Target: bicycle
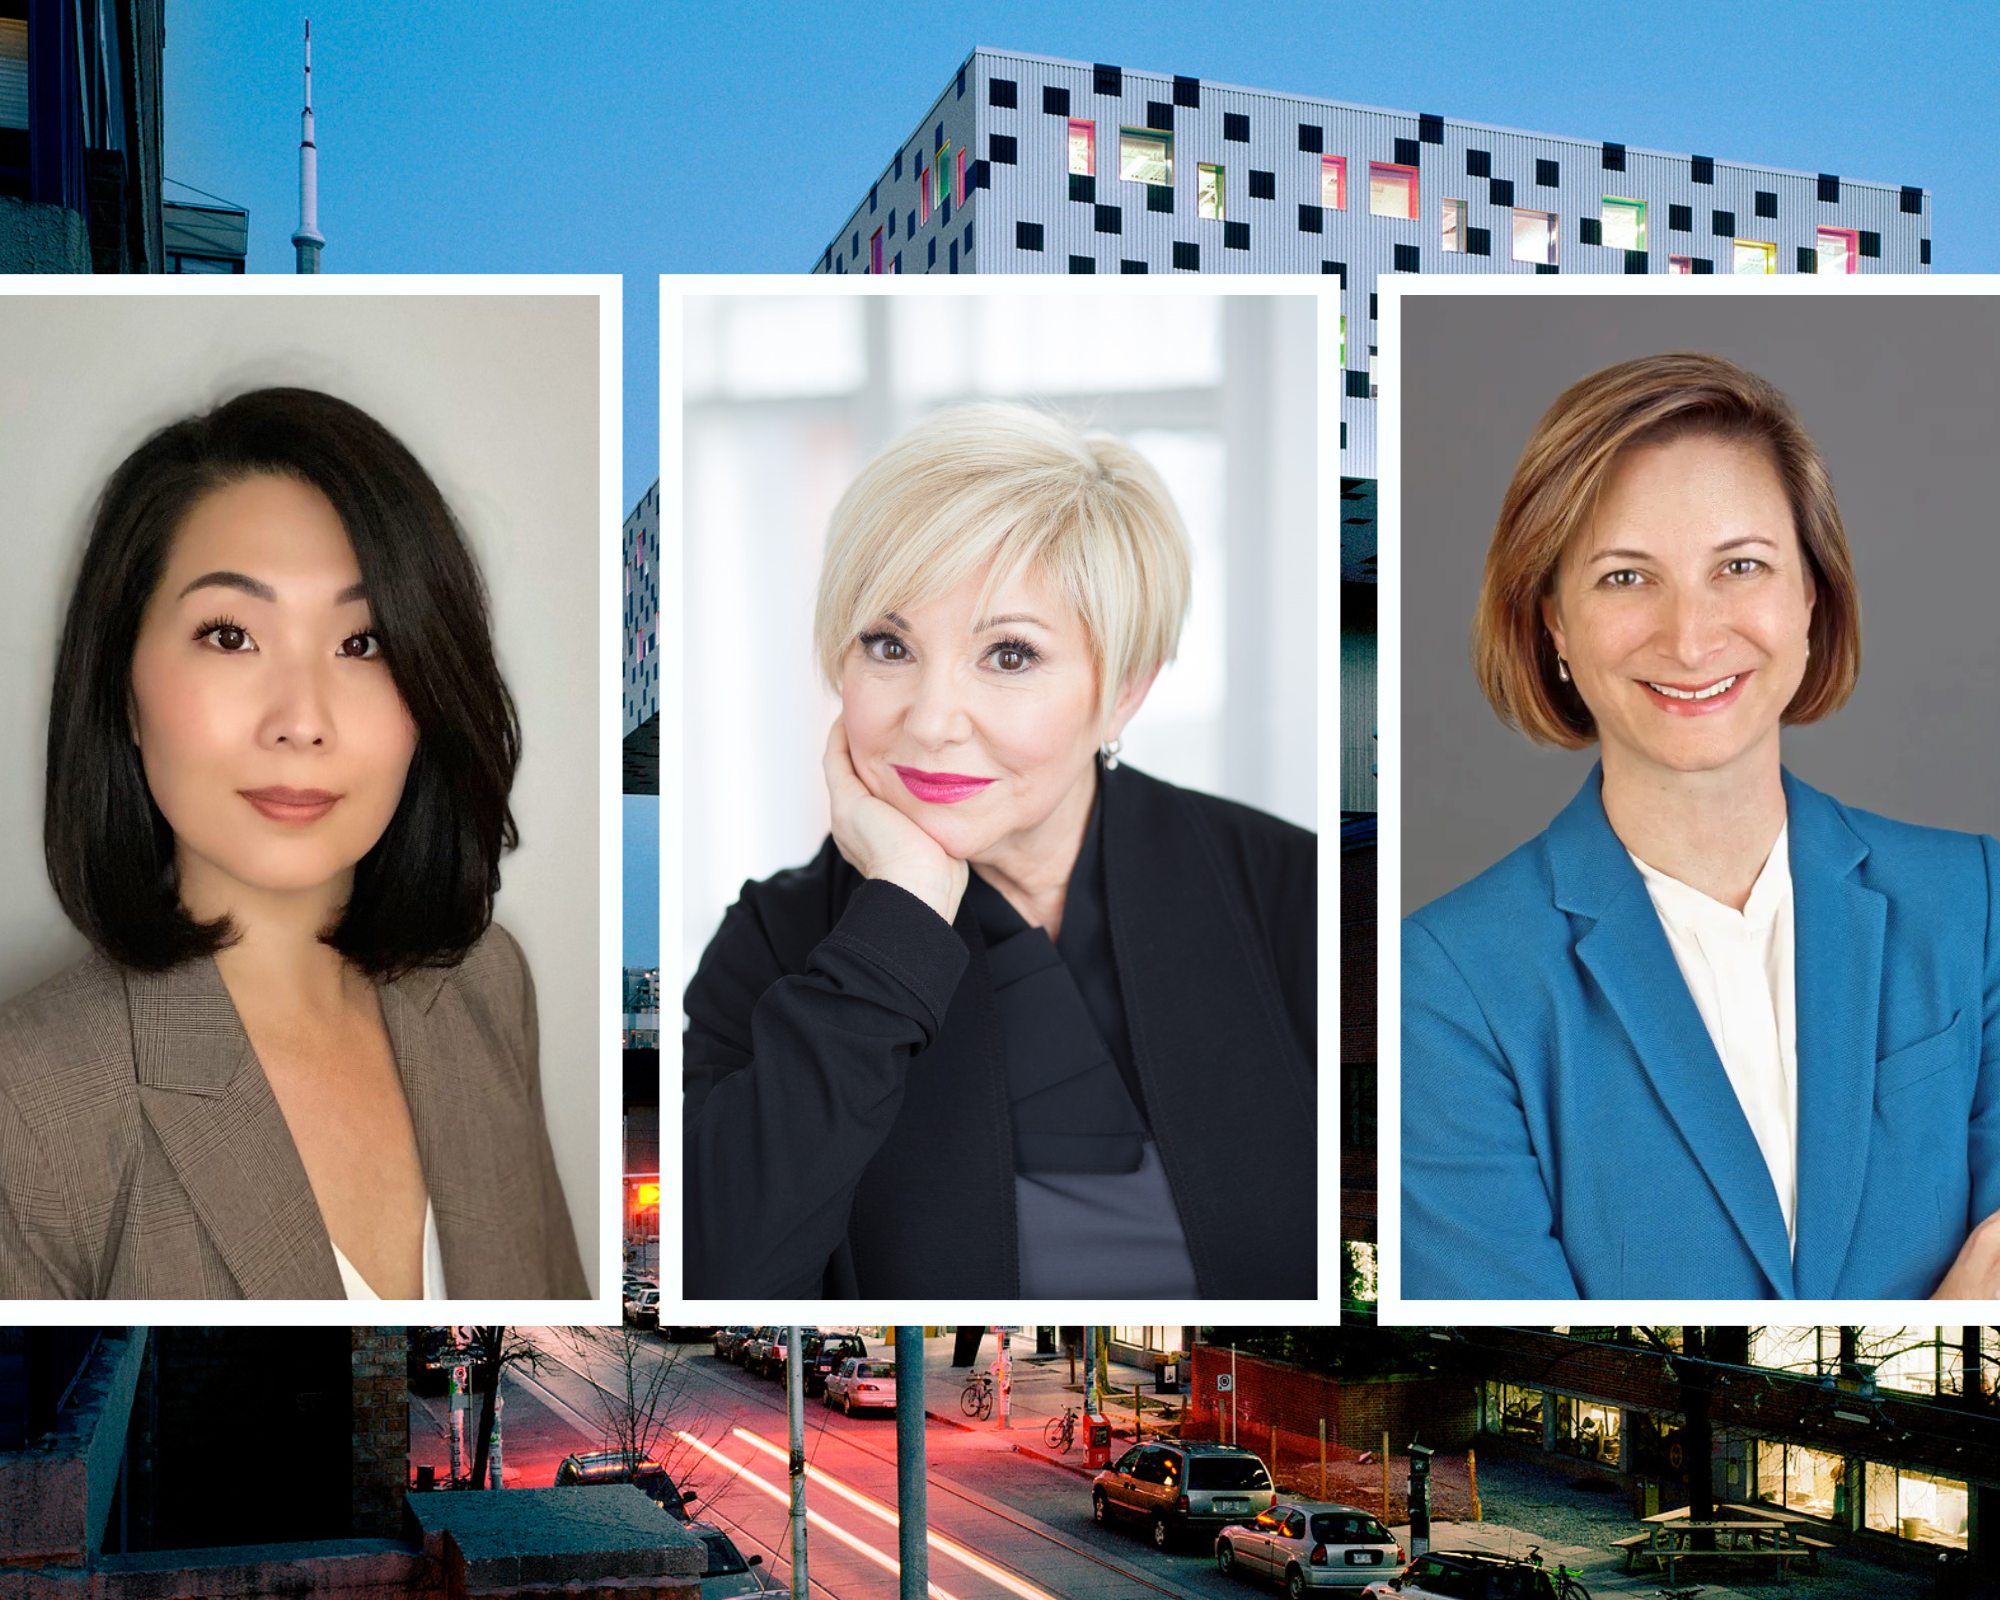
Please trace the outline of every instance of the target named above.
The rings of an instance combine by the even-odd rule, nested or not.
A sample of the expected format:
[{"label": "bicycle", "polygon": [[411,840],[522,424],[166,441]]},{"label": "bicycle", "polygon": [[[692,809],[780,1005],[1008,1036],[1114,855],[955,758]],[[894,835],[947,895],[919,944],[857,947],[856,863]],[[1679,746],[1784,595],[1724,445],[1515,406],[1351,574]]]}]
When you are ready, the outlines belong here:
[{"label": "bicycle", "polygon": [[[1558,1600],[1592,1600],[1589,1592],[1578,1578],[1559,1561],[1553,1573],[1548,1574]],[[1527,1560],[1538,1568],[1543,1565],[1541,1553],[1538,1546],[1530,1546]]]},{"label": "bicycle", "polygon": [[1051,1417],[1045,1427],[1044,1436],[1047,1447],[1065,1454],[1075,1443],[1075,1433],[1079,1412],[1076,1407],[1066,1407],[1061,1417]]},{"label": "bicycle", "polygon": [[961,1396],[961,1409],[967,1417],[983,1420],[992,1416],[995,1401],[994,1380],[990,1372],[975,1372],[968,1379]]}]

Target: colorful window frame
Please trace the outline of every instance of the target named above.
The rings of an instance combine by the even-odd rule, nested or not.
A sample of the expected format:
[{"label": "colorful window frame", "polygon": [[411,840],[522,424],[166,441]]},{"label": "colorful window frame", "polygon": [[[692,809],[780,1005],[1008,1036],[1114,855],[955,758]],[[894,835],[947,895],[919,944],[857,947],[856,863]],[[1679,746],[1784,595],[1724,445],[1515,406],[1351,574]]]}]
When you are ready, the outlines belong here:
[{"label": "colorful window frame", "polygon": [[1816,233],[1817,271],[1822,274],[1832,273],[1854,275],[1858,270],[1859,244],[1859,231],[1820,227]]},{"label": "colorful window frame", "polygon": [[1419,176],[1417,167],[1370,162],[1370,215],[1416,220],[1419,215]]},{"label": "colorful window frame", "polygon": [[1447,253],[1465,253],[1467,238],[1467,202],[1463,200],[1445,199],[1442,203],[1441,226],[1441,250]]},{"label": "colorful window frame", "polygon": [[955,152],[954,167],[954,202],[962,207],[965,201],[967,170],[967,152],[962,147]]},{"label": "colorful window frame", "polygon": [[919,223],[927,223],[931,215],[933,200],[933,170],[927,167],[921,170],[919,177]]},{"label": "colorful window frame", "polygon": [[1693,258],[1689,256],[1669,256],[1668,261],[1668,275],[1693,275]]},{"label": "colorful window frame", "polygon": [[1601,201],[1600,242],[1605,246],[1630,250],[1647,250],[1647,207],[1645,202],[1606,195]]},{"label": "colorful window frame", "polygon": [[1347,202],[1347,179],[1345,157],[1333,155],[1322,155],[1321,160],[1321,206],[1327,209],[1345,210]]},{"label": "colorful window frame", "polygon": [[1121,127],[1119,131],[1119,175],[1120,180],[1167,186],[1173,183],[1173,137],[1170,131],[1142,128]]},{"label": "colorful window frame", "polygon": [[1212,220],[1226,220],[1226,189],[1224,168],[1218,164],[1197,164],[1197,218]]},{"label": "colorful window frame", "polygon": [[1777,271],[1775,243],[1735,238],[1733,242],[1732,273],[1739,275],[1775,275]]},{"label": "colorful window frame", "polygon": [[870,240],[870,261],[869,270],[871,274],[880,275],[884,272],[884,230],[878,227],[873,233]]},{"label": "colorful window frame", "polygon": [[1096,167],[1095,150],[1095,123],[1087,120],[1071,119],[1068,126],[1068,173],[1073,176],[1094,176]]}]

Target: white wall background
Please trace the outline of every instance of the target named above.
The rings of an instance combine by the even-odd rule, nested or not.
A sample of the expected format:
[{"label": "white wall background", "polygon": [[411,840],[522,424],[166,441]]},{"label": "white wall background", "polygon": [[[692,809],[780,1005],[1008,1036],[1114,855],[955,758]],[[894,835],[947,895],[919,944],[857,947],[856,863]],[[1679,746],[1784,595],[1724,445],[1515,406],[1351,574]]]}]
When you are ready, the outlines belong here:
[{"label": "white wall background", "polygon": [[435,479],[464,527],[491,593],[498,662],[519,706],[525,754],[512,801],[524,844],[504,861],[496,916],[521,941],[537,983],[545,1105],[557,1163],[590,1278],[597,1282],[599,1209],[599,729],[601,563],[610,558],[599,530],[599,302],[588,296],[62,295],[0,294],[0,753],[0,999],[22,992],[83,956],[88,946],[64,917],[47,882],[41,842],[47,720],[57,639],[95,500],[112,469],[154,429],[245,389],[279,383],[321,388],[362,407],[400,437]]},{"label": "white wall background", "polygon": [[839,700],[820,682],[810,647],[812,610],[828,517],[840,494],[876,450],[935,408],[975,398],[1036,402],[1131,440],[1161,472],[1180,508],[1194,549],[1194,602],[1178,653],[1123,736],[1124,760],[1168,781],[1241,800],[1308,827],[1316,826],[1315,302],[1307,297],[1215,291],[1166,293],[1105,286],[1102,291],[690,296],[683,303],[683,806],[682,985],[742,884],[810,859],[828,830],[821,752]]}]

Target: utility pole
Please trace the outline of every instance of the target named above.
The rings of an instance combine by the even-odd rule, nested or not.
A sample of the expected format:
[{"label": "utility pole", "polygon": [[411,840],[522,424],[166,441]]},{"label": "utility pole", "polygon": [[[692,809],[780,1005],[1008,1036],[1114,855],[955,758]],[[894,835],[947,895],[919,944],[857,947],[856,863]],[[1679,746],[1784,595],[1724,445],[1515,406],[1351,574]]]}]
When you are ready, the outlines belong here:
[{"label": "utility pole", "polygon": [[807,1567],[807,1527],[805,1497],[804,1418],[801,1336],[800,1328],[795,1325],[787,1327],[787,1378],[790,1445],[789,1467],[790,1489],[790,1589],[792,1600],[810,1600]]},{"label": "utility pole", "polygon": [[1005,1431],[1011,1428],[1010,1409],[1011,1371],[1009,1331],[1006,1327],[996,1325],[998,1349],[996,1363],[999,1369],[997,1378],[998,1396],[998,1428]]},{"label": "utility pole", "polygon": [[925,1425],[925,1351],[922,1328],[897,1326],[893,1332],[897,1373],[896,1438],[899,1538],[900,1600],[926,1600],[928,1593],[927,1554],[927,1471]]},{"label": "utility pole", "polygon": [[1087,1416],[1093,1416],[1099,1413],[1101,1399],[1098,1386],[1097,1339],[1098,1330],[1094,1326],[1086,1325],[1084,1329],[1086,1377],[1085,1410]]}]

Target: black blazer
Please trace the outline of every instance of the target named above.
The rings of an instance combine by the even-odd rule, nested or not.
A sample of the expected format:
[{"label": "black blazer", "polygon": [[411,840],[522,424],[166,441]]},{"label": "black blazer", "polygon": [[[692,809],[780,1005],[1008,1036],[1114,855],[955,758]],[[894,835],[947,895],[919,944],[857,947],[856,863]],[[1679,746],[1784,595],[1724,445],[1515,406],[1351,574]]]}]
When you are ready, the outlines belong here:
[{"label": "black blazer", "polygon": [[[812,863],[745,887],[710,944],[684,999],[685,1295],[1017,1297],[1019,1281],[1009,1088],[983,940],[964,904],[950,928],[914,895],[856,873],[828,840]],[[1316,1295],[1316,836],[1242,805],[1173,787],[1124,766],[1103,776],[1102,844],[1107,912],[1137,1075],[1204,1297],[1309,1299]]]}]

